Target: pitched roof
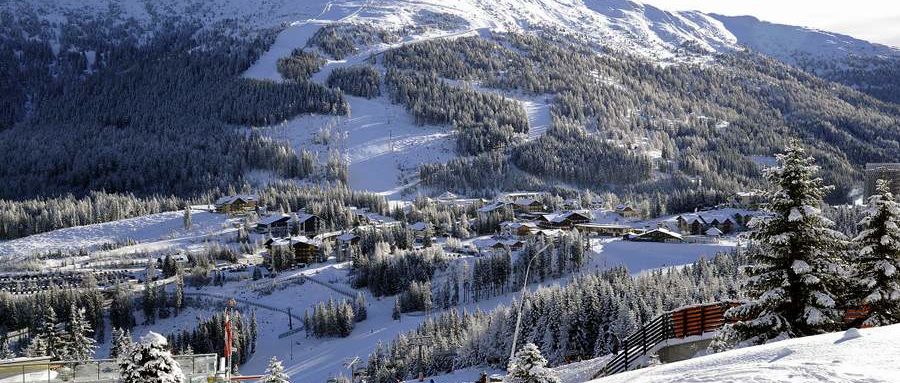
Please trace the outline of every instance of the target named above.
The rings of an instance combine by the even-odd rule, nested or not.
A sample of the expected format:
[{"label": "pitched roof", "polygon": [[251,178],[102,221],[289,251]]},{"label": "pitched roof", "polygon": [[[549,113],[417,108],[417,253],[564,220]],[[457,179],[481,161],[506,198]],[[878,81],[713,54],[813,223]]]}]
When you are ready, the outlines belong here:
[{"label": "pitched roof", "polygon": [[258,224],[266,226],[278,222],[285,222],[289,220],[290,216],[286,214],[273,214],[259,219]]},{"label": "pitched roof", "polygon": [[497,201],[498,202],[493,202],[489,204],[485,205],[478,209],[479,212],[488,213],[486,212],[491,212],[504,207],[508,205],[509,204],[505,202],[501,202]]},{"label": "pitched roof", "polygon": [[423,222],[420,221],[409,225],[408,228],[414,231],[423,231],[427,229],[427,223]]},{"label": "pitched roof", "polygon": [[679,234],[664,228],[658,228],[649,231],[642,234],[637,235],[637,238],[646,237],[653,235],[651,234],[659,233],[676,239],[683,240],[683,235]]},{"label": "pitched roof", "polygon": [[222,205],[234,203],[238,200],[249,201],[256,201],[256,196],[247,194],[243,195],[239,195],[225,196],[221,197],[216,200],[215,205]]},{"label": "pitched roof", "polygon": [[299,223],[303,223],[309,219],[314,218],[312,217],[318,218],[316,215],[312,214],[302,213],[302,212],[296,214]]}]

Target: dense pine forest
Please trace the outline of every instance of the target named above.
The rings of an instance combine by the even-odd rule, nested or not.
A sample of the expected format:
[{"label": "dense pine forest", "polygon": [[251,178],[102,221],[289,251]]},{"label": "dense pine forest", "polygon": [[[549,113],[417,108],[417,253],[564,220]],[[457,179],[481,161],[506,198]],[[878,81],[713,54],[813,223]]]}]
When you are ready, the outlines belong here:
[{"label": "dense pine forest", "polygon": [[[157,194],[188,196],[241,183],[245,173],[252,169],[265,169],[285,178],[306,178],[312,171],[311,159],[252,131],[247,133],[234,125],[268,125],[308,112],[344,114],[348,109],[341,93],[306,81],[277,84],[242,79],[238,77],[274,39],[270,31],[238,40],[225,35],[226,31],[210,30],[187,24],[168,25],[143,44],[126,38],[117,44],[106,44],[90,23],[63,28],[61,55],[54,55],[48,41],[24,39],[30,25],[8,15],[1,19],[4,38],[0,40],[0,61],[4,61],[2,103],[9,106],[0,125],[1,178],[0,197],[18,199],[72,193],[81,196],[92,190],[150,195]],[[94,48],[91,61],[85,59],[87,48]]]}]

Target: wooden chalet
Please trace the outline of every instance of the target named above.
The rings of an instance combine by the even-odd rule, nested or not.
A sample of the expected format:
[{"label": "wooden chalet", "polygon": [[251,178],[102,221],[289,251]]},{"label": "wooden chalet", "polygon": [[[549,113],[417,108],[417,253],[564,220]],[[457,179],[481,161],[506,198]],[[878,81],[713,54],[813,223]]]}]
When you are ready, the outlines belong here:
[{"label": "wooden chalet", "polygon": [[629,205],[618,205],[616,208],[616,212],[624,218],[640,218],[640,211],[636,209]]},{"label": "wooden chalet", "polygon": [[568,229],[575,227],[575,225],[587,223],[591,221],[590,213],[581,211],[569,211],[569,212],[540,215],[537,220],[538,225],[545,228]]},{"label": "wooden chalet", "polygon": [[257,233],[267,234],[278,237],[288,236],[290,232],[290,226],[291,216],[286,214],[274,214],[262,218],[257,222],[256,229]]},{"label": "wooden chalet", "polygon": [[528,198],[524,198],[512,202],[513,209],[517,213],[535,213],[540,212],[545,210],[545,206],[540,202],[536,200]]},{"label": "wooden chalet", "polygon": [[217,212],[227,214],[244,214],[256,211],[258,204],[257,196],[249,195],[235,195],[233,196],[224,196],[215,201],[214,205]]},{"label": "wooden chalet", "polygon": [[506,236],[522,238],[530,236],[538,230],[537,224],[530,222],[502,222],[501,225],[501,233]]},{"label": "wooden chalet", "polygon": [[319,232],[321,228],[322,222],[321,218],[315,215],[300,212],[296,214],[296,221],[298,229],[297,229],[300,234],[310,235],[315,234]]},{"label": "wooden chalet", "polygon": [[639,230],[627,225],[611,224],[585,223],[575,224],[575,229],[583,233],[595,234],[601,236],[620,237],[630,233],[637,233]]},{"label": "wooden chalet", "polygon": [[680,243],[684,241],[684,237],[680,234],[663,228],[657,228],[638,235],[632,236],[630,240],[644,242]]}]

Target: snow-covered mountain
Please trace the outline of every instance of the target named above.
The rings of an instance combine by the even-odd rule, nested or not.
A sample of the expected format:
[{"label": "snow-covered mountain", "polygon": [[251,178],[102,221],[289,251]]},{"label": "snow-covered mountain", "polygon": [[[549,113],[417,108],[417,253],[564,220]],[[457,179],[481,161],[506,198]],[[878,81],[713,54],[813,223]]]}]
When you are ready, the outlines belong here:
[{"label": "snow-covered mountain", "polygon": [[709,15],[721,22],[724,26],[736,39],[737,43],[790,64],[795,64],[800,55],[811,58],[824,59],[828,58],[841,60],[854,56],[858,57],[875,56],[885,58],[900,58],[900,49],[884,45],[869,42],[849,36],[820,30],[789,25],[777,24],[763,21],[751,16],[726,16],[715,14]]},{"label": "snow-covered mountain", "polygon": [[820,57],[842,57],[848,55],[900,56],[900,50],[842,35],[800,27],[768,23],[749,16],[733,17],[690,11],[669,11],[630,0],[456,0],[451,2],[436,0],[241,0],[182,1],[112,0],[75,1],[71,0],[14,0],[3,6],[15,10],[29,9],[48,22],[59,22],[70,16],[83,14],[106,15],[124,20],[133,19],[145,26],[158,21],[160,16],[181,15],[210,24],[234,20],[243,27],[266,28],[287,25],[312,19],[322,21],[368,21],[387,28],[428,23],[422,16],[424,12],[457,16],[466,21],[469,29],[518,30],[547,28],[584,37],[596,43],[661,60],[671,60],[686,43],[709,52],[723,52],[746,46],[790,63],[797,53]]}]

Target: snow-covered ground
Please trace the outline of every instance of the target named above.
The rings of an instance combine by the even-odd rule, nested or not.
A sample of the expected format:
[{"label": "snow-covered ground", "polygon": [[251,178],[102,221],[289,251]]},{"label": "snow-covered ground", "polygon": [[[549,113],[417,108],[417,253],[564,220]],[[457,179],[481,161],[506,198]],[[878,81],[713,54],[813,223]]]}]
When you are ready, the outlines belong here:
[{"label": "snow-covered ground", "polygon": [[76,251],[81,249],[92,250],[104,244],[122,243],[130,240],[139,243],[130,249],[157,250],[184,246],[195,241],[222,233],[233,229],[227,225],[228,219],[225,215],[213,213],[207,211],[193,210],[192,217],[192,228],[186,231],[183,225],[183,211],[177,211],[154,214],[104,223],[67,228],[6,241],[0,241],[0,257],[18,257],[54,251]]},{"label": "snow-covered ground", "polygon": [[596,383],[639,382],[778,382],[805,383],[838,382],[897,382],[900,378],[900,346],[900,324],[883,327],[848,331],[780,341],[760,346],[744,348],[668,364],[631,371],[592,381]]},{"label": "snow-covered ground", "polygon": [[626,266],[629,271],[634,274],[644,271],[692,263],[703,257],[711,259],[718,253],[728,252],[734,249],[737,244],[733,241],[724,239],[718,243],[710,244],[679,243],[636,242],[619,239],[590,239],[591,249],[596,254],[591,257],[589,269],[606,269],[618,266]]},{"label": "snow-covered ground", "polygon": [[348,96],[352,113],[348,116],[304,115],[279,125],[264,129],[271,137],[288,141],[297,150],[305,149],[319,151],[321,159],[326,159],[329,150],[338,150],[349,162],[349,183],[352,188],[385,193],[391,198],[397,196],[401,186],[408,182],[401,176],[414,176],[417,166],[424,163],[445,161],[455,156],[454,148],[455,144],[450,127],[429,125],[419,127],[402,106],[392,104],[385,96],[372,99]]}]

